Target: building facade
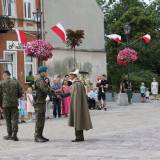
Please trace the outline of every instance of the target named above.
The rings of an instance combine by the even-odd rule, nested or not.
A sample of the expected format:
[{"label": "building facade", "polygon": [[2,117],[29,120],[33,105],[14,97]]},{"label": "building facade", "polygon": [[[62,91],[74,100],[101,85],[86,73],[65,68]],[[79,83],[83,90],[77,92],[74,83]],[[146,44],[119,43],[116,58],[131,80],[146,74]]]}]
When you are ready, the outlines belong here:
[{"label": "building facade", "polygon": [[96,75],[102,74],[106,74],[106,55],[104,47],[105,46],[104,35],[104,18],[103,14],[95,0],[69,0],[69,2],[65,0],[44,0],[44,12],[46,23],[45,21],[45,26],[46,34],[45,38],[54,46],[55,50],[53,54],[53,58],[47,61],[47,65],[49,68],[49,74],[52,76],[56,74],[64,75],[72,70],[74,65],[73,60],[73,51],[66,47],[66,44],[62,43],[58,36],[57,36],[51,31],[51,27],[59,22],[63,25],[65,29],[80,30],[78,29],[84,30],[85,37],[81,46],[76,49],[76,56],[77,68],[85,72],[89,72],[89,78],[94,82]]},{"label": "building facade", "polygon": [[[1,38],[0,45],[0,81],[2,78],[2,74],[3,70],[9,70],[11,73],[12,77],[14,77],[19,80],[22,84],[23,85],[27,83],[27,78],[33,75],[37,72],[37,64],[36,59],[26,56],[24,52],[24,46],[18,42],[17,36],[15,31],[14,29],[4,33],[0,33],[0,40]],[[0,0],[0,13],[1,17],[2,17],[6,16],[10,18],[10,20],[14,22],[14,28],[24,31],[27,39],[27,41],[31,41],[35,39],[36,39],[36,28],[37,26],[32,13],[38,8],[40,8],[40,0]]]}]

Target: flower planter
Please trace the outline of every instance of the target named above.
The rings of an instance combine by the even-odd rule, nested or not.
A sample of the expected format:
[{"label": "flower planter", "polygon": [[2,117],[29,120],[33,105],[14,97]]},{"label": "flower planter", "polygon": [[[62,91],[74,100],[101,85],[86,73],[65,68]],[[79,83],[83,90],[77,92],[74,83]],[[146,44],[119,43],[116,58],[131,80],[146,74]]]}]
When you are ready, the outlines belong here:
[{"label": "flower planter", "polygon": [[113,99],[112,92],[106,92],[106,101],[109,102],[113,102],[114,100]]},{"label": "flower planter", "polygon": [[132,100],[133,103],[140,103],[141,101],[141,97],[140,93],[133,93]]}]

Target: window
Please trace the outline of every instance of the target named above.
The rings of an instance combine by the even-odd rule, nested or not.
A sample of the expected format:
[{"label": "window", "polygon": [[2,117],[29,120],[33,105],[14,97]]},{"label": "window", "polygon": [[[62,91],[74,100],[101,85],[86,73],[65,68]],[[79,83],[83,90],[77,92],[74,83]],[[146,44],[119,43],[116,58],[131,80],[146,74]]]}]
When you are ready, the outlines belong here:
[{"label": "window", "polygon": [[9,16],[16,17],[16,0],[2,0],[3,8],[3,15]]},{"label": "window", "polygon": [[9,51],[4,51],[4,58],[7,62],[4,64],[4,70],[8,70],[11,74],[11,77],[13,77],[17,78],[17,61],[16,56],[17,56],[16,52],[12,51],[11,52]]},{"label": "window", "polygon": [[32,18],[33,6],[32,0],[24,0],[24,15],[26,19],[31,19]]},{"label": "window", "polygon": [[32,83],[34,80],[34,76],[36,72],[36,62],[35,58],[29,56],[25,56],[25,81],[29,83]]}]

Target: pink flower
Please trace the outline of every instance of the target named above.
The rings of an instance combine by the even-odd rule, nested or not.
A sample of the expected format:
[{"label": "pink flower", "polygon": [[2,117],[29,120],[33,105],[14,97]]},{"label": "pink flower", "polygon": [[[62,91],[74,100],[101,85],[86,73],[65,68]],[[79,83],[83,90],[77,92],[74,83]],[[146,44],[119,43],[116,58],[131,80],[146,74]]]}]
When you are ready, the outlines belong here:
[{"label": "pink flower", "polygon": [[49,42],[42,40],[33,40],[35,41],[28,42],[26,47],[25,50],[26,55],[33,56],[31,57],[36,57],[42,60],[47,60],[53,56],[52,52],[54,48],[53,47]]},{"label": "pink flower", "polygon": [[137,60],[138,59],[138,55],[136,51],[134,49],[126,48],[122,50],[118,53],[117,58],[117,63],[121,65],[126,65],[130,62],[133,62]]}]

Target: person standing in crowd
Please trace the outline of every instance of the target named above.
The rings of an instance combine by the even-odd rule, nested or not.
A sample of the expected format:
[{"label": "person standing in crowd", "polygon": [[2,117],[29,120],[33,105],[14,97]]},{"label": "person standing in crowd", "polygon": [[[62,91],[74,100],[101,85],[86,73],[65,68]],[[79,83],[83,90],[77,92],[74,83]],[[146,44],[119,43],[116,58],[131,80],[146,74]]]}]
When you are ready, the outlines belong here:
[{"label": "person standing in crowd", "polygon": [[54,94],[54,93],[48,86],[48,85],[45,80],[47,74],[47,70],[48,68],[44,66],[40,66],[38,70],[39,72],[39,76],[40,76],[35,82],[35,89],[36,95],[32,98],[34,98],[34,105],[36,118],[35,131],[35,142],[46,142],[50,140],[44,137],[43,136],[43,132],[45,121],[46,104],[46,98],[48,94]]},{"label": "person standing in crowd", "polygon": [[148,87],[146,90],[145,96],[146,94],[146,100],[149,101],[150,93]]},{"label": "person standing in crowd", "polygon": [[96,109],[96,105],[98,94],[97,93],[97,89],[95,88],[93,89],[92,89],[87,93],[88,99],[89,110],[90,109]]},{"label": "person standing in crowd", "polygon": [[141,102],[145,102],[146,94],[145,96],[146,92],[146,88],[144,82],[142,82],[140,87],[141,101]]},{"label": "person standing in crowd", "polygon": [[92,129],[92,125],[89,112],[87,100],[87,96],[85,90],[85,88],[81,81],[78,78],[79,70],[74,71],[76,72],[70,72],[69,76],[72,81],[72,85],[71,100],[70,111],[69,122],[69,126],[74,127],[75,129],[75,135],[76,139],[71,142],[77,142],[84,141],[84,139],[83,130],[87,130]]},{"label": "person standing in crowd", "polygon": [[58,115],[59,119],[61,116],[61,101],[62,97],[59,95],[62,94],[62,86],[60,82],[60,79],[58,78],[56,79],[54,79],[53,83],[52,88],[57,95],[58,96],[53,97],[53,115],[56,119],[58,113]]},{"label": "person standing in crowd", "polygon": [[68,86],[71,86],[72,84],[72,83],[69,79],[69,75],[67,75],[69,74],[65,75],[64,80],[67,80],[68,82]]},{"label": "person standing in crowd", "polygon": [[17,136],[18,128],[18,117],[19,119],[18,112],[18,100],[22,95],[22,88],[18,82],[17,80],[11,79],[11,75],[9,71],[7,70],[3,72],[3,81],[1,81],[0,86],[0,100],[1,104],[0,105],[4,112],[6,121],[7,129],[7,131],[8,135],[3,138],[6,140],[12,140],[17,141],[19,140]]},{"label": "person standing in crowd", "polygon": [[31,121],[32,121],[32,117],[34,112],[33,102],[32,89],[31,87],[28,87],[26,95],[27,99],[27,106],[28,120]]},{"label": "person standing in crowd", "polygon": [[19,111],[19,117],[20,121],[18,122],[22,123],[25,123],[26,121],[25,122],[25,117],[27,114],[26,104],[26,100],[25,93],[24,95],[23,93],[21,98],[19,98],[19,107],[18,105]]},{"label": "person standing in crowd", "polygon": [[[47,94],[46,101],[46,118],[49,119],[50,117],[50,108],[51,110],[50,106],[51,108],[50,101],[51,97],[48,95]],[[51,86],[50,85],[50,80],[47,76],[45,79],[45,81],[50,89]]]},{"label": "person standing in crowd", "polygon": [[121,84],[120,86],[120,90],[122,93],[126,93],[128,97],[128,103],[131,104],[132,94],[132,86],[131,82],[128,78],[128,75],[126,75],[125,74],[124,79]]},{"label": "person standing in crowd", "polygon": [[151,92],[155,100],[156,100],[158,93],[158,81],[157,83],[156,78],[153,78],[153,80],[151,84]]},{"label": "person standing in crowd", "polygon": [[106,110],[107,109],[106,106],[106,91],[108,87],[108,82],[106,78],[106,75],[102,75],[100,79],[98,81],[96,85],[98,88],[98,99],[100,107],[99,109],[103,109]]},{"label": "person standing in crowd", "polygon": [[[68,117],[68,115],[70,104],[70,100],[71,102],[70,96],[66,96],[68,97],[63,97],[62,100],[62,115],[65,115],[63,116]],[[70,93],[71,91],[69,90],[71,90],[69,86],[68,87],[68,82],[69,81],[65,80],[64,79],[62,87],[62,91],[65,95],[65,93]]]}]

